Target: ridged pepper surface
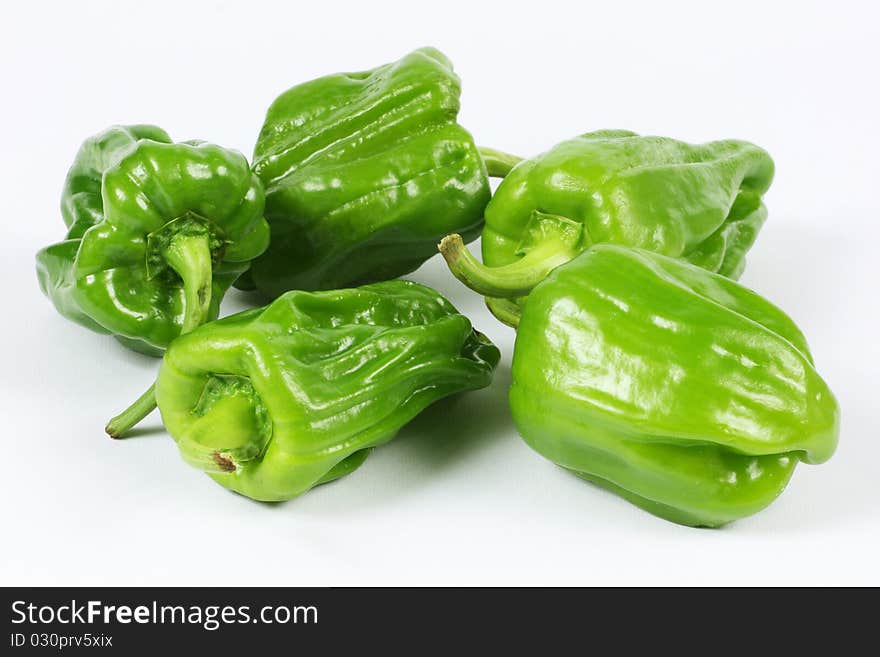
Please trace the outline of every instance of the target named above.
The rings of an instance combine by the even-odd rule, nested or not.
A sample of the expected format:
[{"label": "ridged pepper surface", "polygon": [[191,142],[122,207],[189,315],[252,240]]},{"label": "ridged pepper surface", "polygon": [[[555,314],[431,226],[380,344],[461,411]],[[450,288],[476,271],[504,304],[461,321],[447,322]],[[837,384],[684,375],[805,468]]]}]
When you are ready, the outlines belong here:
[{"label": "ridged pepper surface", "polygon": [[612,245],[596,245],[570,262],[557,268],[528,295],[517,330],[510,395],[511,410],[518,429],[528,444],[550,460],[664,518],[687,525],[716,526],[750,515],[770,504],[784,489],[798,462],[820,463],[831,457],[837,442],[840,412],[834,396],[816,370],[803,334],[788,316],[762,297],[729,279],[682,261],[642,250]]},{"label": "ridged pepper surface", "polygon": [[500,352],[439,294],[423,285],[401,280],[336,291],[286,293],[268,306],[217,320],[177,339],[167,351],[156,384],[156,397],[165,427],[177,443],[184,459],[207,473],[221,485],[257,500],[276,501],[294,498],[314,486],[341,477],[361,465],[373,447],[391,440],[400,428],[432,402],[452,394],[489,385]]},{"label": "ridged pepper surface", "polygon": [[542,155],[520,162],[506,175],[486,209],[482,241],[482,264],[468,254],[456,237],[450,237],[441,248],[459,279],[488,298],[489,307],[502,321],[521,304],[521,297],[552,269],[597,243],[612,243],[648,249],[667,256],[678,257],[731,278],[738,278],[745,265],[745,257],[767,215],[762,199],[772,180],[774,165],[766,151],[746,141],[726,140],[694,145],[668,138],[640,135],[619,129],[589,133],[561,143]]},{"label": "ridged pepper surface", "polygon": [[264,197],[262,185],[240,153],[202,142],[172,143],[166,133],[153,125],[116,126],[86,140],[78,152],[63,188],[61,210],[68,232],[65,240],[37,253],[37,271],[40,287],[62,315],[95,331],[109,333],[131,349],[158,356],[173,339],[185,331],[217,316],[220,302],[228,287],[268,245],[269,231],[263,215]]},{"label": "ridged pepper surface", "polygon": [[[391,279],[414,270],[435,253],[437,241],[447,233],[459,232],[467,241],[478,236],[490,195],[486,166],[470,134],[457,123],[461,83],[448,59],[436,49],[422,48],[393,63],[367,71],[330,75],[293,87],[276,99],[269,109],[254,152],[253,168],[266,187],[266,215],[272,230],[271,245],[236,286],[257,290],[271,298],[291,289],[314,290],[338,288]],[[503,165],[487,150],[489,166]]]}]

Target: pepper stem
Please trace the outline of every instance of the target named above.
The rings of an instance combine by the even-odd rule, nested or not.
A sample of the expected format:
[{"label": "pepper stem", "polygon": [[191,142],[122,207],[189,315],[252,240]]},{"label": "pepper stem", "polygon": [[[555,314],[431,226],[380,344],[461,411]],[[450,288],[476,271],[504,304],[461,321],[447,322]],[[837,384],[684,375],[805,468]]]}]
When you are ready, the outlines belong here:
[{"label": "pepper stem", "polygon": [[494,149],[486,147],[477,147],[486,165],[488,176],[498,178],[504,178],[523,158]]},{"label": "pepper stem", "polygon": [[213,269],[209,237],[207,233],[188,234],[180,233],[169,241],[168,245],[163,249],[162,254],[170,267],[175,270],[182,279],[184,294],[184,316],[181,328],[181,334],[187,333],[205,322],[208,316],[211,302]]},{"label": "pepper stem", "polygon": [[443,238],[438,247],[453,274],[469,288],[485,296],[499,298],[512,298],[525,296],[554,269],[572,259],[576,254],[566,245],[555,239],[548,240],[540,243],[520,259],[508,265],[496,267],[487,267],[471,255],[459,234],[451,234]]},{"label": "pepper stem", "polygon": [[[170,239],[160,252],[169,266],[179,275],[183,283],[184,299],[184,314],[180,335],[188,333],[206,321],[209,315],[212,290],[212,260],[209,235],[205,232],[191,233],[181,232]],[[155,382],[131,405],[118,415],[112,418],[105,427],[105,431],[113,438],[120,438],[156,408]]]},{"label": "pepper stem", "polygon": [[522,307],[515,301],[510,299],[490,298],[486,298],[486,304],[491,313],[499,320],[503,323],[517,330],[522,314]]},{"label": "pepper stem", "polygon": [[110,420],[105,428],[107,434],[114,439],[123,437],[123,435],[136,425],[148,415],[156,408],[155,395],[155,382],[137,400],[121,413]]}]

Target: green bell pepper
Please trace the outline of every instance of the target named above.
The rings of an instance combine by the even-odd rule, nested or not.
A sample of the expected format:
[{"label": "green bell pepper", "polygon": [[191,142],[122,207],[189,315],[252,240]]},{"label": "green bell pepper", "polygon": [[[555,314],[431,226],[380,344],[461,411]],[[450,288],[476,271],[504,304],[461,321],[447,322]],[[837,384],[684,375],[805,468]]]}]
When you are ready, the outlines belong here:
[{"label": "green bell pepper", "polygon": [[754,513],[771,503],[783,491],[798,461],[821,464],[835,452],[839,427],[839,408],[833,395],[815,369],[805,339],[791,319],[771,303],[733,281],[682,260],[617,245],[597,245],[551,273],[529,293],[517,329],[509,400],[515,424],[527,443],[545,457],[662,518],[687,525],[714,527]]},{"label": "green bell pepper", "polygon": [[270,247],[235,285],[244,289],[256,289],[271,298],[291,289],[314,290],[339,288],[394,278],[414,270],[435,253],[437,241],[449,232],[460,232],[467,241],[478,236],[490,194],[487,172],[503,176],[519,158],[485,148],[485,163],[470,134],[455,121],[460,107],[460,83],[449,60],[436,49],[422,48],[393,63],[363,72],[331,75],[293,87],[276,99],[269,109],[254,152],[253,168],[266,187],[266,215],[273,233]]},{"label": "green bell pepper", "polygon": [[39,285],[62,315],[97,332],[111,334],[131,349],[157,356],[181,333],[217,316],[221,299],[232,283],[268,245],[269,229],[263,216],[264,196],[262,185],[240,153],[202,142],[172,143],[166,133],[153,125],[116,126],[86,140],[78,152],[64,185],[60,210],[68,230],[66,240],[43,249],[36,255]]},{"label": "green bell pepper", "polygon": [[454,274],[476,291],[487,296],[490,309],[504,322],[522,305],[521,297],[550,271],[596,243],[613,243],[649,249],[664,255],[683,258],[708,270],[736,279],[745,267],[745,256],[767,215],[762,199],[772,180],[774,165],[767,152],[747,142],[729,140],[693,145],[666,138],[640,136],[631,132],[617,130],[590,133],[559,144],[543,155],[521,162],[505,177],[486,209],[482,241],[483,265],[470,255],[455,235],[440,244]]},{"label": "green bell pepper", "polygon": [[372,448],[390,440],[396,432],[429,404],[452,394],[489,385],[500,352],[438,293],[417,283],[399,280],[336,291],[287,293],[266,307],[250,310],[209,323],[178,339],[167,349],[157,380],[156,397],[164,423],[186,461],[209,474],[219,484],[256,500],[277,501],[293,498],[315,486],[347,474],[360,466]]}]

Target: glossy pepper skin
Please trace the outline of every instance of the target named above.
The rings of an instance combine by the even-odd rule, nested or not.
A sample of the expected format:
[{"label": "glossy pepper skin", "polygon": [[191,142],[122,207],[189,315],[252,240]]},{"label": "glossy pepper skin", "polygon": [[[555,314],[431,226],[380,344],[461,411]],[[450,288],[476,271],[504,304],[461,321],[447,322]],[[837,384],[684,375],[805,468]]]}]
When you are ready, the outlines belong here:
[{"label": "glossy pepper skin", "polygon": [[554,268],[596,243],[613,243],[648,249],[667,256],[678,257],[734,279],[739,277],[745,265],[745,257],[768,213],[761,199],[771,183],[775,166],[767,153],[751,143],[729,140],[694,145],[667,138],[638,135],[629,131],[611,130],[589,133],[561,143],[542,155],[520,162],[501,183],[486,210],[482,241],[483,266],[472,258],[453,266],[453,273],[488,298],[490,308],[504,320],[505,299],[518,298]]},{"label": "glossy pepper skin", "polygon": [[469,133],[455,121],[460,107],[460,82],[449,60],[436,49],[422,48],[393,63],[363,72],[331,75],[293,87],[276,99],[269,109],[254,152],[253,168],[266,187],[266,215],[272,230],[271,245],[236,286],[257,290],[271,298],[291,289],[315,290],[332,289],[391,279],[412,271],[436,253],[435,243],[448,232],[460,232],[468,241],[478,236],[490,195],[486,167]]},{"label": "glossy pepper skin", "polygon": [[731,280],[682,261],[643,250],[599,244],[553,272],[529,294],[517,331],[509,401],[516,426],[528,444],[542,455],[659,516],[686,525],[715,527],[754,513],[771,503],[783,491],[798,461],[821,464],[835,451],[839,424],[839,408],[831,391],[816,371],[804,337],[790,318],[768,301]]},{"label": "glossy pepper skin", "polygon": [[372,448],[390,440],[400,428],[432,402],[455,393],[489,385],[500,352],[439,294],[423,285],[401,280],[336,291],[287,293],[267,306],[217,320],[177,339],[167,350],[156,384],[156,397],[164,424],[177,443],[184,460],[205,471],[218,483],[255,500],[284,501],[357,469]]},{"label": "glossy pepper skin", "polygon": [[62,315],[95,331],[112,334],[125,345],[140,352],[158,356],[179,333],[217,316],[219,304],[228,287],[268,245],[269,229],[263,216],[264,196],[262,185],[240,153],[202,142],[172,143],[166,133],[153,125],[115,126],[83,142],[62,189],[61,210],[68,231],[66,240],[43,249],[37,255],[37,273],[41,288]]}]

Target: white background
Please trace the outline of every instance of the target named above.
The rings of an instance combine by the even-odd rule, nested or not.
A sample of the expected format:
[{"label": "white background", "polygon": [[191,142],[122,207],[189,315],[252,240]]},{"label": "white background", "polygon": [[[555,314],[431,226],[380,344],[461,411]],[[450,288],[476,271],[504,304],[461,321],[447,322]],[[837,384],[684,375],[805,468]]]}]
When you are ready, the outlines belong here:
[{"label": "white background", "polygon": [[[2,403],[0,584],[198,584],[219,585],[466,584],[880,584],[880,458],[878,312],[880,213],[878,206],[878,14],[873,3],[667,2],[453,2],[263,3],[243,2],[8,3],[0,11],[2,233],[0,239]],[[504,357],[492,388],[431,408],[350,477],[285,504],[262,505],[228,492],[182,462],[155,414],[145,423],[148,435],[118,443],[102,435],[103,421],[142,391],[158,365],[59,317],[38,290],[32,257],[39,247],[63,238],[58,196],[67,168],[82,139],[114,123],[151,122],[162,126],[176,139],[201,138],[250,153],[266,108],[277,94],[296,83],[328,73],[374,67],[422,45],[435,45],[451,57],[464,84],[460,119],[480,143],[531,156],[575,134],[602,128],[623,128],[695,141],[738,136],[769,149],[777,164],[777,177],[766,199],[771,216],[749,258],[743,281],[786,309],[807,334],[819,369],[841,401],[843,420],[839,451],[827,465],[799,467],[788,489],[770,509],[721,530],[695,530],[669,524],[575,478],[533,453],[516,435],[505,403],[514,333],[488,316],[480,301],[449,276],[436,258],[411,277],[440,289],[503,349]],[[242,300],[231,293],[223,312],[241,309]]]}]

